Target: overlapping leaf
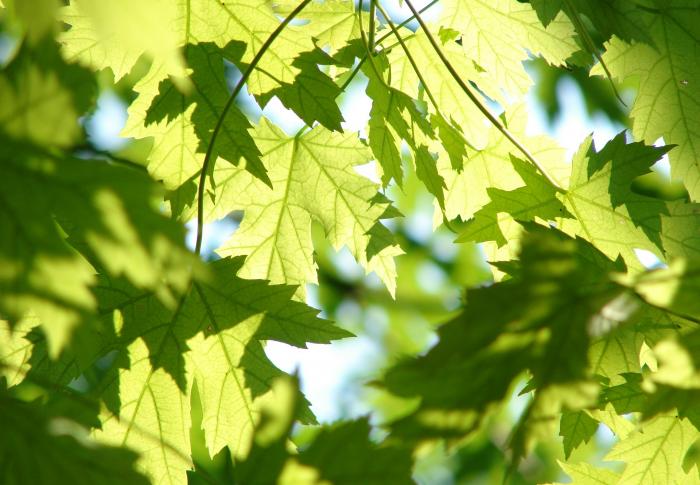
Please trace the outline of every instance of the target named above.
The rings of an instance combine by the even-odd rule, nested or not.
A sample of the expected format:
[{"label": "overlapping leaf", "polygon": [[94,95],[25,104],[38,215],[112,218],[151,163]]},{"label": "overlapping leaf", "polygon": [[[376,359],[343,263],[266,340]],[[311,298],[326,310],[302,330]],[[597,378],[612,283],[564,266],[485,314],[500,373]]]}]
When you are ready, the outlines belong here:
[{"label": "overlapping leaf", "polygon": [[[128,348],[129,364],[120,369],[118,378],[106,392],[109,411],[106,415],[99,436],[106,441],[128,445],[142,453],[142,466],[154,480],[184,483],[189,461],[190,391],[193,380],[197,384],[203,412],[203,426],[208,448],[213,456],[225,445],[238,455],[247,454],[250,436],[259,417],[259,408],[273,378],[281,374],[264,356],[260,341],[272,339],[298,346],[311,342],[323,343],[350,335],[315,317],[316,312],[301,303],[290,301],[295,288],[286,286],[268,286],[265,282],[232,277],[240,269],[241,259],[224,259],[211,264],[211,279],[205,283],[196,283],[174,311],[163,306],[149,294],[136,291],[117,281],[99,287],[100,305],[111,320],[111,310],[117,311],[122,322],[119,335],[124,342],[132,342]],[[308,410],[301,410],[299,417],[306,422],[313,419]],[[118,396],[118,402],[108,396]]]},{"label": "overlapping leaf", "polygon": [[683,467],[683,461],[688,450],[698,436],[698,430],[689,423],[674,416],[659,416],[616,445],[606,457],[607,460],[625,461],[626,466],[617,483],[622,484],[655,483],[684,483],[691,484],[700,483],[700,479],[695,469],[687,474]]},{"label": "overlapping leaf", "polygon": [[[128,73],[140,56],[145,54],[152,59],[156,74],[150,77],[153,86],[169,75],[184,76],[182,49],[188,44],[213,42],[222,49],[232,40],[243,42],[246,47],[241,62],[248,64],[280,22],[270,4],[263,0],[188,0],[145,2],[130,0],[120,3],[106,3],[93,0],[75,0],[65,10],[64,19],[71,27],[62,37],[67,56],[71,59],[78,59],[97,69],[111,68],[117,80]],[[253,74],[250,84],[252,92],[260,94],[276,87],[279,82],[291,83],[298,72],[292,64],[299,53],[314,49],[310,38],[291,25],[280,35],[275,46],[259,64],[260,71]]]},{"label": "overlapping leaf", "polygon": [[[124,133],[138,138],[153,137],[154,143],[149,158],[148,170],[157,180],[162,180],[167,188],[175,189],[193,179],[201,170],[206,153],[212,140],[212,133],[227,103],[229,95],[224,74],[224,56],[236,57],[241,53],[236,44],[230,44],[226,50],[222,50],[211,44],[199,44],[187,47],[185,56],[192,69],[190,94],[183,94],[169,81],[163,81],[154,88],[153,77],[158,77],[158,71],[153,69],[135,88],[140,95],[130,108],[130,121]],[[265,182],[270,183],[265,168],[260,160],[260,153],[249,133],[250,123],[234,104],[229,109],[223,121],[211,155],[215,160],[217,156],[237,166],[243,160],[248,171]]]},{"label": "overlapping leaf", "polygon": [[0,74],[0,92],[3,102],[0,106],[0,129],[3,135],[10,138],[44,146],[68,147],[80,140],[82,132],[77,118],[88,109],[95,96],[95,82],[91,73],[77,66],[64,63],[52,38],[45,38],[38,46],[23,45],[13,60]]},{"label": "overlapping leaf", "polygon": [[453,29],[461,34],[461,42],[464,53],[487,73],[500,89],[512,96],[522,95],[532,83],[522,64],[528,57],[528,51],[536,55],[542,55],[550,64],[561,65],[571,55],[579,49],[573,39],[574,31],[572,24],[563,16],[556,17],[545,29],[530,4],[514,0],[478,1],[462,0],[447,0],[444,4],[438,23],[443,27]]},{"label": "overlapping leaf", "polygon": [[393,294],[395,286],[395,265],[393,258],[402,252],[397,245],[387,246],[376,254],[369,255],[370,232],[387,208],[387,203],[373,203],[371,199],[377,194],[377,185],[356,173],[353,167],[366,163],[371,157],[368,150],[354,134],[335,134],[318,125],[308,132],[290,137],[263,118],[253,137],[263,153],[263,160],[269,171],[272,189],[253,179],[241,169],[223,168],[215,175],[219,185],[215,198],[216,202],[207,209],[209,219],[221,218],[233,210],[245,210],[241,228],[217,251],[223,255],[248,255],[239,275],[248,278],[264,278],[273,282],[300,285],[316,282],[316,274],[311,237],[311,223],[319,223],[333,246],[337,249],[347,246],[354,257],[368,271],[375,271]]},{"label": "overlapping leaf", "polygon": [[[514,191],[526,183],[525,177],[529,177],[527,183],[532,183],[534,187],[521,190],[529,192],[528,198],[538,206],[552,194],[552,187],[529,168],[523,168],[521,162],[512,160],[513,147],[503,135],[494,130],[490,136],[488,148],[477,151],[467,150],[467,159],[464,164],[464,169],[459,173],[450,169],[451,165],[449,158],[443,152],[438,163],[438,167],[447,184],[446,199],[446,215],[451,219],[458,217],[467,220],[483,207],[490,203],[497,190],[504,191]],[[563,161],[565,151],[547,136],[524,137],[527,120],[524,106],[517,106],[505,116],[505,123],[509,130],[517,136],[532,149],[533,154],[548,170],[563,187],[567,186],[570,169]],[[522,204],[509,206],[515,211],[519,211],[523,208]],[[524,170],[534,175],[520,174]],[[549,211],[545,206],[544,211]]]},{"label": "overlapping leaf", "polygon": [[[697,200],[700,196],[700,134],[697,129],[700,119],[700,96],[695,88],[700,82],[700,7],[696,2],[684,0],[666,1],[651,0],[643,3],[642,7],[645,13],[644,25],[652,40],[653,46],[642,43],[627,44],[616,38],[610,40],[603,58],[613,76],[621,81],[634,78],[638,84],[639,90],[632,108],[633,132],[636,138],[651,143],[663,136],[665,143],[677,145],[669,154],[673,177],[683,181],[692,199]],[[594,72],[601,73],[598,66]]]},{"label": "overlapping leaf", "polygon": [[[406,30],[399,30],[416,64],[420,67],[423,78],[434,96],[443,116],[453,121],[460,128],[469,144],[477,148],[484,148],[488,142],[491,127],[477,107],[467,99],[465,94],[435,53],[425,33],[420,30],[414,34]],[[390,69],[390,85],[414,99],[420,99],[420,82],[413,66],[402,49],[395,47],[388,54]],[[486,79],[469,60],[465,58],[459,45],[452,43],[443,46],[443,52],[461,78],[471,80],[482,86],[478,81]],[[502,99],[500,93],[489,83],[483,82],[483,89],[487,95],[495,99]],[[434,110],[433,106],[429,104],[427,109]]]},{"label": "overlapping leaf", "polygon": [[[15,152],[18,146],[6,142],[2,150],[3,166],[3,194],[2,224],[5,237],[2,251],[4,262],[2,312],[15,320],[31,309],[45,322],[53,356],[66,343],[70,328],[85,318],[95,309],[95,300],[87,287],[94,282],[93,271],[85,258],[97,261],[112,275],[124,275],[141,288],[157,288],[166,280],[175,290],[182,290],[188,281],[193,262],[185,249],[183,231],[159,213],[152,203],[155,187],[145,175],[131,169],[108,165],[104,162],[61,158],[25,147]],[[71,242],[82,251],[82,256],[65,242],[65,230]],[[159,289],[161,297],[172,300],[166,287]]]},{"label": "overlapping leaf", "polygon": [[[440,342],[424,356],[400,363],[387,373],[384,382],[391,392],[404,396],[420,396],[421,402],[417,411],[392,425],[394,432],[403,437],[419,440],[439,437],[461,437],[473,429],[489,406],[503,399],[515,378],[527,368],[532,372],[532,380],[527,389],[546,394],[540,399],[536,398],[526,416],[532,416],[532,424],[524,423],[522,440],[526,447],[528,434],[537,433],[536,427],[549,425],[563,403],[571,407],[590,401],[595,385],[588,382],[587,346],[594,322],[606,303],[620,292],[607,278],[606,273],[615,269],[615,265],[585,242],[570,239],[559,232],[532,225],[532,233],[524,239],[520,267],[510,266],[514,278],[487,288],[471,290],[467,293],[467,303],[462,314],[439,329]],[[473,377],[465,381],[465,374]]]},{"label": "overlapping leaf", "polygon": [[[403,178],[401,144],[404,140],[411,150],[417,176],[425,185],[429,192],[435,196],[440,206],[444,207],[444,180],[438,172],[435,159],[428,149],[432,139],[437,138],[434,130],[411,98],[397,89],[390,87],[384,79],[383,68],[382,73],[373,71],[377,65],[384,65],[385,58],[378,58],[374,61],[373,68],[366,68],[365,73],[369,79],[366,93],[373,100],[369,123],[369,144],[382,169],[382,180],[385,186],[393,178],[400,186]],[[444,136],[450,136],[447,131],[457,131],[437,113],[434,117],[442,121],[441,129]]]},{"label": "overlapping leaf", "polygon": [[273,390],[277,399],[263,408],[263,416],[254,436],[250,456],[236,468],[237,483],[258,484],[277,483],[287,485],[306,483],[326,483],[336,485],[349,485],[361,482],[366,483],[406,484],[414,483],[411,477],[412,460],[409,449],[399,444],[377,444],[369,438],[370,426],[366,419],[338,423],[322,428],[311,443],[297,454],[290,453],[287,443],[293,422],[293,411],[298,404],[298,390],[292,381],[279,379],[274,384]]},{"label": "overlapping leaf", "polygon": [[668,202],[634,193],[630,187],[636,178],[649,172],[651,167],[669,148],[647,146],[641,143],[627,144],[622,132],[597,152],[590,138],[581,147],[574,157],[568,189],[559,193],[543,178],[517,160],[513,162],[527,185],[511,191],[490,190],[492,201],[477,213],[462,236],[463,240],[494,241],[500,246],[513,241],[517,234],[512,232],[513,220],[555,220],[563,232],[581,237],[589,241],[611,258],[622,256],[630,267],[642,269],[635,254],[635,249],[644,249],[660,256],[676,256],[697,257],[698,246],[693,235],[697,222],[695,205],[681,202]]},{"label": "overlapping leaf", "polygon": [[3,438],[0,442],[0,478],[5,485],[19,485],[27,483],[42,485],[54,484],[59,480],[81,485],[100,483],[117,485],[124,483],[139,485],[145,485],[149,483],[145,476],[135,471],[136,454],[123,448],[100,446],[88,439],[86,430],[68,417],[57,415],[50,415],[43,407],[13,399],[3,391],[0,395],[0,425],[3,431]]}]

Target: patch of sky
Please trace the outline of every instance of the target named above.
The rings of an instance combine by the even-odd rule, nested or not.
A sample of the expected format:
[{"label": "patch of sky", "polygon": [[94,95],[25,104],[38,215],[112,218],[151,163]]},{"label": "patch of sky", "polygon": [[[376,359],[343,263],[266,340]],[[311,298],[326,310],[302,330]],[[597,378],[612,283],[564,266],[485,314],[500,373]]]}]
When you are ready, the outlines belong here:
[{"label": "patch of sky", "polygon": [[98,149],[112,151],[119,150],[129,143],[129,139],[120,137],[120,134],[126,123],[127,119],[127,107],[123,100],[113,92],[109,90],[105,90],[99,95],[95,112],[85,120],[85,126],[91,143]]},{"label": "patch of sky", "polygon": [[528,96],[529,122],[527,128],[527,135],[534,135],[546,133],[555,138],[566,150],[568,160],[570,160],[584,138],[592,133],[595,146],[599,149],[626,127],[609,120],[605,115],[598,113],[592,116],[588,114],[583,96],[577,84],[571,79],[564,77],[557,85],[556,92],[562,111],[551,127],[548,122],[545,111],[539,104],[532,90]]},{"label": "patch of sky", "polygon": [[[396,0],[390,0],[381,3],[383,7],[387,12],[394,23],[400,23],[412,16],[411,11],[404,1]],[[428,23],[437,19],[441,11],[442,7],[439,2],[436,2],[421,14],[421,18]],[[431,0],[413,0],[412,5],[419,11],[431,3]],[[418,23],[415,19],[405,25],[408,29],[415,30],[418,28]],[[364,1],[365,9],[369,7],[369,1]]]},{"label": "patch of sky", "polygon": [[5,33],[0,33],[0,66],[6,65],[11,59],[16,51],[18,47],[18,40],[16,37],[9,35]]},{"label": "patch of sky", "polygon": [[404,223],[404,229],[408,236],[412,240],[422,244],[429,244],[430,240],[434,237],[433,226],[433,213],[434,209],[433,205],[432,198],[428,193],[419,194],[415,209],[412,213],[406,215]]},{"label": "patch of sky", "polygon": [[[202,246],[201,252],[204,257],[211,258],[214,254],[214,250],[221,246],[226,240],[230,238],[239,226],[239,222],[231,217],[228,217],[206,224],[203,229]],[[187,234],[186,237],[186,244],[193,251],[196,243],[196,237],[197,221],[194,219],[186,223]]]}]

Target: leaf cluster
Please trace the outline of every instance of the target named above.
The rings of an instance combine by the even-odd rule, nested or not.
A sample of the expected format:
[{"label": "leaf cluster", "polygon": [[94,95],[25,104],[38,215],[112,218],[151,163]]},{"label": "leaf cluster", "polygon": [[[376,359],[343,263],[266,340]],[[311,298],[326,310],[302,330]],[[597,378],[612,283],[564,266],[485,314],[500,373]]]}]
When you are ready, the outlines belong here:
[{"label": "leaf cluster", "polygon": [[[586,1],[572,0],[443,0],[433,21],[409,1],[410,19],[395,23],[378,0],[365,6],[344,0],[180,0],[176,1],[6,0],[0,2],[0,22],[15,45],[0,68],[0,397],[0,476],[2,483],[50,483],[58,475],[74,483],[183,483],[197,479],[215,481],[193,461],[192,415],[198,409],[208,455],[230,454],[234,483],[412,483],[415,459],[431,444],[468,445],[518,392],[527,403],[502,447],[510,465],[505,479],[519,476],[523,459],[558,432],[563,444],[562,469],[578,483],[700,483],[697,448],[700,437],[700,308],[699,304],[700,232],[700,7],[695,0]],[[397,258],[404,252],[386,220],[402,217],[385,189],[405,186],[413,173],[434,200],[434,224],[455,231],[455,244],[480,243],[493,267],[493,284],[467,288],[460,309],[437,330],[438,342],[423,354],[402,356],[373,385],[412,404],[377,430],[367,417],[320,427],[309,442],[295,445],[294,423],[318,424],[296,378],[275,367],[264,351],[268,340],[303,348],[353,336],[306,304],[307,285],[319,283],[314,230],[335,250],[346,248],[365,273],[375,273],[393,298],[397,290]],[[562,70],[568,68],[637,90],[630,112],[630,128],[599,148],[587,137],[570,162],[553,139],[528,135],[525,99],[534,83],[523,63],[532,57]],[[86,132],[84,123],[105,84],[129,91],[128,119],[122,133],[144,146],[143,158],[98,148]],[[671,201],[635,192],[635,183],[665,156],[688,196]],[[603,426],[617,439],[604,460],[623,464],[613,470],[568,459]],[[372,105],[366,127],[359,133],[346,129],[342,99],[353,83],[361,83]],[[205,225],[234,213],[243,213],[239,228],[208,257],[201,252]],[[268,116],[254,117],[250,104],[263,109],[275,100],[295,114],[304,126],[290,134]],[[657,256],[660,266],[649,270],[639,259],[640,250]],[[194,249],[185,244],[186,228],[196,225]],[[361,173],[372,161],[377,182]]]}]

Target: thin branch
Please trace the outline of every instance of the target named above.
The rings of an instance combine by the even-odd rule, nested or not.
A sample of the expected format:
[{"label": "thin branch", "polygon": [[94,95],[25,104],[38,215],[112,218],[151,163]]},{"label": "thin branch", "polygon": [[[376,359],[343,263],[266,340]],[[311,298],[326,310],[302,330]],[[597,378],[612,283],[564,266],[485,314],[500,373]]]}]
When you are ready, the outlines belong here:
[{"label": "thin branch", "polygon": [[195,254],[200,255],[203,233],[203,213],[204,193],[206,182],[206,176],[210,169],[210,163],[214,167],[216,160],[212,158],[213,151],[217,138],[227,114],[233,104],[235,99],[262,58],[275,40],[292,20],[313,0],[303,0],[280,24],[270,35],[258,51],[234,88],[216,123],[210,140],[207,149],[199,179],[197,199],[197,229],[195,249]]},{"label": "thin branch", "polygon": [[426,35],[431,45],[447,70],[460,87],[472,102],[493,125],[524,155],[527,160],[531,162],[557,191],[564,192],[564,190],[553,177],[549,174],[545,168],[528,150],[524,145],[520,143],[498,119],[496,116],[491,113],[460,76],[445,55],[433,36],[417,10],[412,4],[411,0],[405,0],[406,4],[412,12]]}]

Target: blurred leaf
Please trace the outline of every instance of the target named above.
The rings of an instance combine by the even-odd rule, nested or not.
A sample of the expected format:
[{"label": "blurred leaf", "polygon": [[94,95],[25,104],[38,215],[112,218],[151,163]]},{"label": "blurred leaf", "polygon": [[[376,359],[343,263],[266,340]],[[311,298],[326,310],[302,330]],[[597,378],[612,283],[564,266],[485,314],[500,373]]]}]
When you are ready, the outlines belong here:
[{"label": "blurred leaf", "polygon": [[582,444],[588,442],[594,435],[598,427],[598,422],[584,411],[576,411],[574,412],[563,412],[561,416],[559,433],[563,438],[564,449],[567,460],[573,451]]},{"label": "blurred leaf", "polygon": [[101,484],[124,484],[145,485],[149,483],[145,476],[135,470],[135,464],[138,456],[128,449],[98,445],[88,438],[87,432],[69,417],[47,414],[41,406],[19,401],[2,392],[0,396],[0,427],[3,431],[3,437],[0,441],[0,478],[4,484],[11,485],[35,484],[40,485],[56,484],[57,480],[78,485]]}]

